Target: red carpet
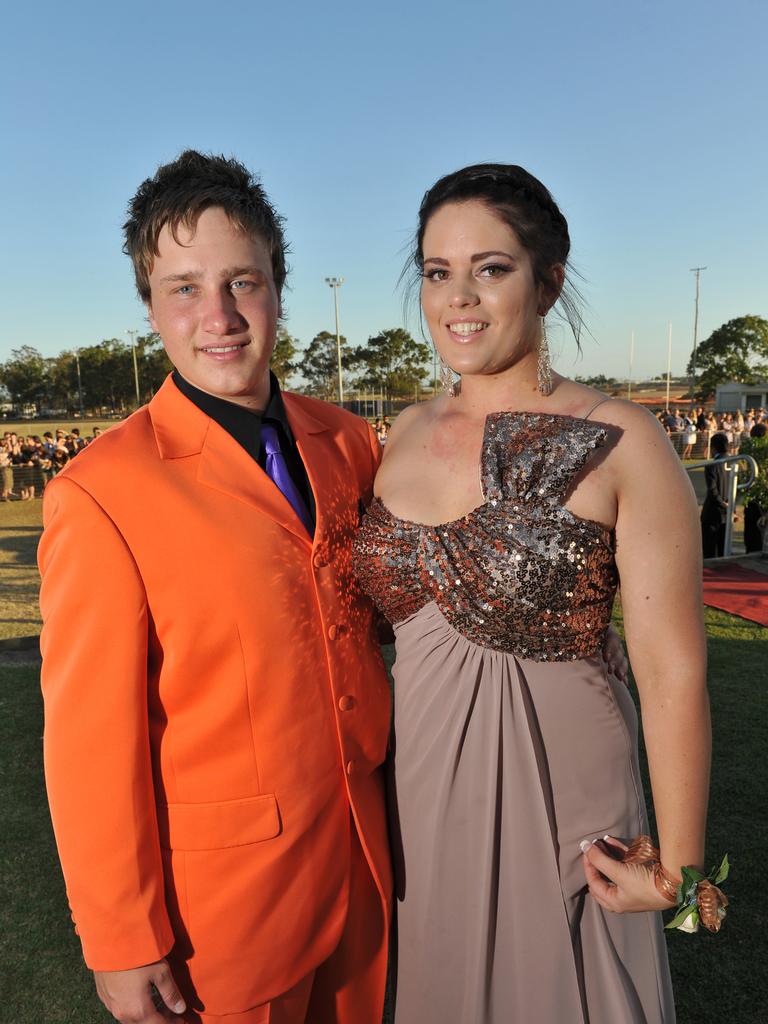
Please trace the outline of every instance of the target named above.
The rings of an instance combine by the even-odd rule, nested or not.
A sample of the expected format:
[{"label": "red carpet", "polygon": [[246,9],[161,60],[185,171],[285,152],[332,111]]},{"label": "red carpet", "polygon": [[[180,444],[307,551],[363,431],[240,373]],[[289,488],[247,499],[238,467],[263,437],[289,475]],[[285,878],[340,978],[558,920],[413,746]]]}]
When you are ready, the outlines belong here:
[{"label": "red carpet", "polygon": [[733,564],[714,567],[705,566],[703,572],[704,594],[704,604],[758,623],[768,627],[768,575]]}]

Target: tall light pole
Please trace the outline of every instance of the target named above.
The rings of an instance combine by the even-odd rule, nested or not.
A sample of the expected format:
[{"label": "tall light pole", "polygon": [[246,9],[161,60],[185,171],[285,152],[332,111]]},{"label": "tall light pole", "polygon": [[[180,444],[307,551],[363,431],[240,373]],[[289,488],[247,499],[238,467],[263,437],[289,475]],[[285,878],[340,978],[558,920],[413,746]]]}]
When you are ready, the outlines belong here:
[{"label": "tall light pole", "polygon": [[695,391],[697,367],[697,337],[700,288],[700,272],[708,268],[702,265],[701,267],[691,268],[691,270],[696,276],[695,307],[692,364],[691,382],[690,387],[692,408],[695,404]]},{"label": "tall light pole", "polygon": [[137,359],[136,353],[135,338],[139,331],[136,330],[129,329],[124,332],[129,335],[131,339],[134,373],[137,408],[141,404]]},{"label": "tall light pole", "polygon": [[629,373],[627,391],[627,399],[631,400],[632,385],[634,362],[634,351],[635,335],[633,330],[630,337]]},{"label": "tall light pole", "polygon": [[325,279],[325,282],[333,289],[334,297],[336,334],[338,374],[338,388],[339,404],[343,406],[344,398],[343,388],[342,369],[338,299],[338,288],[342,285],[344,281],[343,277],[330,277]]}]

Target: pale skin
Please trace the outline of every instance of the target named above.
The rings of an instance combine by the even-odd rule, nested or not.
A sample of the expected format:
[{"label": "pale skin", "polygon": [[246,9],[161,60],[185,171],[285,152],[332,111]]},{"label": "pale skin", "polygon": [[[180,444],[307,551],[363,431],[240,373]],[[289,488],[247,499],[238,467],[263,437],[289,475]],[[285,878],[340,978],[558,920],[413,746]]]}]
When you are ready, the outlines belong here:
[{"label": "pale skin", "polygon": [[[280,304],[268,250],[263,241],[238,231],[221,208],[213,207],[202,212],[193,231],[180,225],[175,240],[166,226],[161,230],[158,241],[159,252],[150,271],[151,296],[148,311],[151,326],[162,338],[170,360],[185,379],[202,391],[259,412],[266,408],[270,393],[269,360],[273,350]],[[157,1024],[178,1018],[187,1009],[165,958],[148,965],[120,971],[94,971],[97,993],[109,1012],[123,1024]],[[153,1000],[153,986],[164,1005],[158,1011]]]},{"label": "pale skin", "polygon": [[[710,756],[710,730],[701,593],[701,556],[697,506],[690,483],[661,426],[645,410],[629,402],[613,400],[599,406],[599,422],[612,428],[606,452],[582,473],[566,498],[567,509],[614,529],[628,651],[639,691],[662,863],[677,878],[683,865],[702,867]],[[601,395],[555,373],[553,394],[543,397],[536,388],[540,318],[554,303],[563,284],[563,267],[549,267],[546,283],[536,282],[531,259],[512,229],[483,202],[472,200],[440,206],[428,221],[423,241],[424,273],[421,294],[424,315],[439,353],[462,378],[459,398],[444,396],[404,411],[392,427],[375,487],[377,495],[395,516],[433,526],[458,519],[482,503],[478,465],[486,415],[500,410],[542,412],[583,417]],[[614,836],[608,843],[589,844],[582,859],[590,895],[609,911],[620,912],[666,909],[671,905],[658,893],[649,868],[624,864],[607,853],[608,845],[620,852],[622,842]]]}]

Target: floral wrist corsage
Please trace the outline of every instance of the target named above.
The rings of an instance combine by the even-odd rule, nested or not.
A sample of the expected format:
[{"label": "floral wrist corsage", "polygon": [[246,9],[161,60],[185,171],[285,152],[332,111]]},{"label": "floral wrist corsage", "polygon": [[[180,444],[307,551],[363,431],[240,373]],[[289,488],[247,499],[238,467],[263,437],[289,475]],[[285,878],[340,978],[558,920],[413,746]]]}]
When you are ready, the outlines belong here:
[{"label": "floral wrist corsage", "polygon": [[649,836],[642,835],[633,840],[622,859],[626,862],[644,864],[652,868],[657,891],[676,907],[675,917],[664,927],[691,933],[698,931],[699,923],[710,932],[718,932],[725,917],[728,899],[718,886],[727,879],[729,872],[728,854],[724,856],[720,865],[705,875],[697,869],[689,866],[681,868],[682,879],[678,880],[667,871],[661,863],[659,850],[655,847]]},{"label": "floral wrist corsage", "polygon": [[685,867],[681,868],[682,878],[677,890],[676,906],[677,912],[671,921],[666,925],[666,929],[677,929],[691,933],[697,932],[699,923],[710,932],[718,932],[725,917],[728,899],[718,886],[727,879],[729,872],[728,854],[725,854],[719,867],[713,868],[707,876],[693,867]]}]

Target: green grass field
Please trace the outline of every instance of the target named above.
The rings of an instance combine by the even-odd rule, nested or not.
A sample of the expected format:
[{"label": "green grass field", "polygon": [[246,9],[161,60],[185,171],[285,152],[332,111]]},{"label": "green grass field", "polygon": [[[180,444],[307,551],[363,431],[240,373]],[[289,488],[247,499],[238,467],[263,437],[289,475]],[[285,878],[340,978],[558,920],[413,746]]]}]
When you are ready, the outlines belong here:
[{"label": "green grass field", "polygon": [[[767,777],[765,747],[768,630],[719,612],[707,611],[714,738],[714,756],[708,851],[710,861],[728,850],[734,866],[727,886],[732,910],[720,936],[669,934],[669,948],[677,999],[679,1024],[719,1024],[725,1017],[737,1024],[758,1024],[766,1019],[762,998],[766,975],[762,896],[758,886],[768,834],[764,809]],[[0,851],[4,898],[0,906],[0,1020],[21,1024],[96,1024],[110,1020],[96,999],[71,926],[45,802],[41,760],[42,713],[36,664],[11,664],[0,667],[0,802],[5,809]]]},{"label": "green grass field", "polygon": [[[706,610],[714,733],[714,752],[708,852],[711,862],[726,850],[732,855],[733,871],[727,886],[733,909],[720,936],[669,934],[668,939],[681,1024],[716,1024],[727,1014],[735,1024],[750,1024],[767,1019],[757,997],[768,977],[762,928],[762,900],[757,887],[762,856],[768,842],[768,824],[764,810],[768,776],[764,745],[768,675],[768,629],[716,611]],[[0,804],[6,809],[0,839],[0,873],[5,898],[0,905],[0,1020],[15,1024],[95,1024],[109,1019],[93,994],[90,977],[81,962],[78,943],[72,931],[46,809],[41,764],[42,715],[36,664],[17,664],[0,655]],[[0,504],[0,637],[34,635],[40,630],[35,552],[40,529],[41,501]],[[620,609],[615,618],[621,627]]]},{"label": "green grass field", "polygon": [[39,633],[41,622],[38,604],[39,578],[36,562],[36,551],[42,525],[42,501],[37,498],[28,502],[16,501],[0,503],[0,639],[29,636]]},{"label": "green grass field", "polygon": [[8,421],[0,419],[0,436],[7,432],[14,432],[21,436],[37,436],[42,437],[45,432],[49,431],[54,434],[58,428],[70,433],[73,427],[79,428],[82,437],[91,436],[94,426],[105,430],[121,421],[117,419],[95,419],[36,420],[22,420]]}]

